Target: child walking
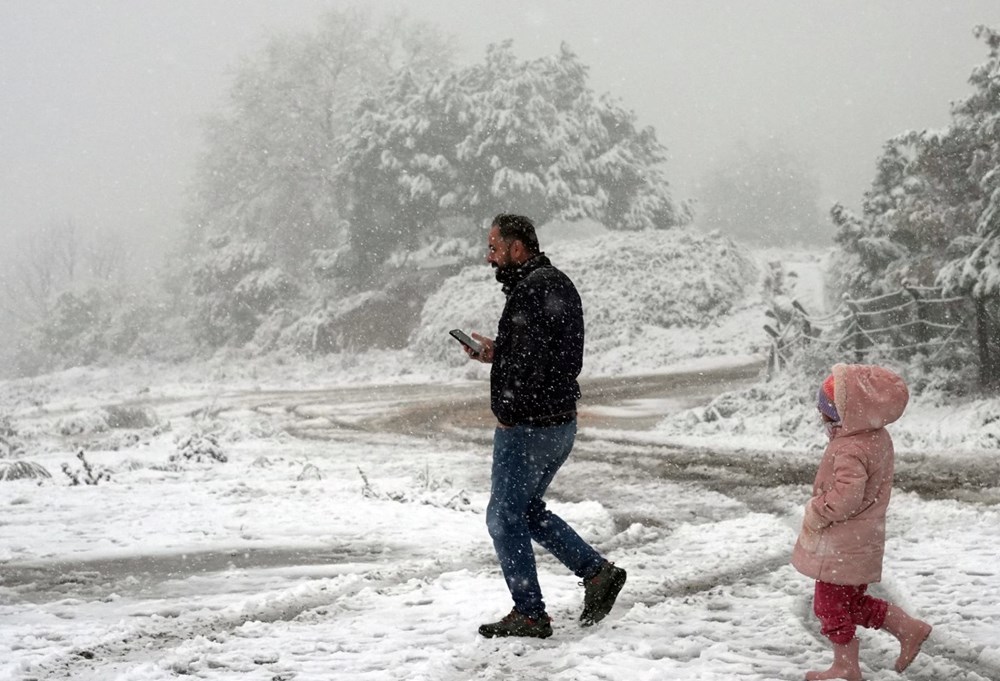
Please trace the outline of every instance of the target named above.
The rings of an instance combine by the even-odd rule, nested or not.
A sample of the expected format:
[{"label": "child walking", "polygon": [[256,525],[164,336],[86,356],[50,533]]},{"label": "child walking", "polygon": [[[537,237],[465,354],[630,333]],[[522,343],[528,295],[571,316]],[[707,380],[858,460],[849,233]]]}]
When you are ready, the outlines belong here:
[{"label": "child walking", "polygon": [[894,667],[900,673],[914,660],[933,627],[909,615],[897,606],[866,594],[868,585],[881,579],[885,539],[885,522],[894,474],[894,448],[885,426],[900,418],[908,401],[908,389],[900,376],[879,366],[836,364],[818,391],[818,405],[829,439],[817,472],[810,500],[806,504],[802,528],[793,551],[792,564],[800,573],[815,579],[814,611],[821,624],[821,632],[833,643],[834,661],[828,670],[807,672],[806,680],[833,679],[860,681],[859,642],[855,635],[856,626],[886,630],[899,640],[901,650]]}]

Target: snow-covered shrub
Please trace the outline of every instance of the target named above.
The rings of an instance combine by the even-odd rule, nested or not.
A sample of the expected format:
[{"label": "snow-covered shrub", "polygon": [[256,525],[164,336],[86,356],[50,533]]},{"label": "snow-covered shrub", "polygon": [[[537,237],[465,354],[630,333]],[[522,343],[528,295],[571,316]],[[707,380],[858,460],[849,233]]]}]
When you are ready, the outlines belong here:
[{"label": "snow-covered shrub", "polygon": [[322,354],[344,350],[349,343],[342,323],[345,318],[352,316],[364,316],[367,310],[387,301],[386,292],[375,290],[358,293],[336,300],[328,298],[322,301],[308,313],[291,324],[281,332],[278,344],[284,347],[290,347],[302,352]]},{"label": "snow-covered shrub", "polygon": [[431,476],[429,469],[425,469],[418,478],[419,488],[415,490],[411,489],[391,489],[383,490],[372,483],[364,472],[359,466],[358,471],[363,481],[362,497],[390,501],[401,503],[415,503],[456,510],[472,511],[471,501],[464,489],[455,490],[450,478],[436,479]]},{"label": "snow-covered shrub", "polygon": [[919,354],[910,358],[907,375],[909,388],[912,394],[919,394],[932,401],[946,401],[975,392],[979,387],[979,360],[968,345],[957,344],[949,349],[948,357],[944,358]]},{"label": "snow-covered shrub", "polygon": [[103,480],[107,481],[111,481],[111,471],[105,467],[92,465],[86,459],[82,450],[77,453],[77,458],[81,461],[82,469],[72,469],[69,464],[63,463],[61,469],[64,474],[70,479],[70,484],[74,486],[82,484],[91,485],[96,485]]},{"label": "snow-covered shrub", "polygon": [[[706,234],[690,229],[611,233],[571,243],[560,243],[556,250],[548,253],[554,265],[572,277],[584,304],[588,356],[593,357],[621,352],[645,353],[649,356],[697,356],[700,351],[711,353],[711,348],[699,348],[688,342],[671,344],[662,331],[684,329],[696,330],[727,322],[759,295],[757,266],[747,253],[730,240],[718,234]],[[490,267],[479,265],[466,268],[446,281],[428,300],[410,346],[418,356],[456,366],[467,361],[446,333],[454,327],[493,336],[505,299]],[[753,342],[745,333],[741,339],[748,348]]]},{"label": "snow-covered shrub", "polygon": [[801,450],[820,449],[825,443],[822,427],[818,418],[815,403],[816,390],[826,374],[812,372],[796,366],[780,374],[772,381],[759,383],[742,389],[722,393],[704,407],[698,407],[670,415],[656,426],[658,434],[679,438],[717,438],[725,440],[744,437],[749,446],[766,449],[771,446]]},{"label": "snow-covered shrub", "polygon": [[116,466],[115,468],[117,472],[130,472],[147,468],[148,464],[142,462],[135,459],[125,459]]},{"label": "snow-covered shrub", "polygon": [[296,480],[300,481],[309,480],[322,480],[323,478],[322,474],[318,467],[312,464],[305,464],[301,472],[297,475]]},{"label": "snow-covered shrub", "polygon": [[114,429],[133,429],[150,428],[156,425],[158,421],[154,412],[148,408],[136,406],[114,405],[105,408],[107,427]]},{"label": "snow-covered shrub", "polygon": [[39,327],[42,350],[50,357],[64,357],[83,364],[93,363],[106,347],[106,339],[102,338],[101,330],[106,321],[107,314],[105,298],[97,288],[90,288],[79,292],[65,291],[57,296],[50,314]]},{"label": "snow-covered shrub", "polygon": [[982,449],[991,450],[1000,450],[1000,403],[992,401],[982,404],[975,412],[975,418],[981,425],[975,429],[975,446]]},{"label": "snow-covered shrub", "polygon": [[200,258],[193,271],[193,291],[198,301],[198,310],[194,320],[196,335],[211,346],[242,345],[248,341],[266,316],[295,296],[298,290],[294,280],[274,263],[274,253],[262,242],[252,241],[241,243],[233,242],[228,235],[209,239],[207,252]]},{"label": "snow-covered shrub", "polygon": [[665,232],[655,231],[632,234],[613,234],[582,244],[581,252],[565,263],[565,271],[575,280],[588,313],[588,335],[591,342],[598,344],[616,335],[614,330],[630,324],[660,327],[705,327],[726,314],[757,289],[759,275],[753,260],[731,240],[718,234],[703,234],[687,228]]},{"label": "snow-covered shrub", "polygon": [[126,432],[124,433],[113,433],[108,437],[103,439],[99,444],[95,444],[96,448],[109,451],[118,451],[124,449],[129,449],[136,446],[142,439],[138,432]]},{"label": "snow-covered shrub", "polygon": [[212,434],[195,432],[180,438],[177,444],[177,452],[170,455],[169,461],[173,463],[188,461],[199,463],[205,462],[210,463],[217,462],[224,463],[228,461],[228,457],[223,451],[216,436]]},{"label": "snow-covered shrub", "polygon": [[441,281],[454,272],[454,267],[442,266],[416,270],[405,264],[398,267],[387,265],[382,267],[377,278],[380,288],[349,294],[341,292],[326,293],[310,312],[289,325],[281,333],[275,345],[308,354],[326,354],[338,352],[355,352],[371,349],[400,349],[406,346],[411,332],[420,319],[420,313],[428,296],[440,286]]},{"label": "snow-covered shrub", "polygon": [[51,474],[42,465],[32,462],[21,460],[10,462],[0,462],[0,481],[16,480],[23,479],[36,479],[51,478]]},{"label": "snow-covered shrub", "polygon": [[57,424],[57,428],[62,435],[67,436],[80,435],[105,432],[108,428],[107,413],[104,409],[96,409],[65,417],[59,420]]},{"label": "snow-covered shrub", "polygon": [[50,315],[33,329],[35,343],[21,343],[27,353],[23,359],[30,360],[31,353],[37,353],[38,370],[95,364],[131,356],[148,356],[164,343],[164,309],[161,303],[145,293],[104,284],[62,291],[56,298]]},{"label": "snow-covered shrub", "polygon": [[0,415],[0,459],[5,458],[15,458],[21,456],[24,452],[24,445],[9,417],[5,415]]}]

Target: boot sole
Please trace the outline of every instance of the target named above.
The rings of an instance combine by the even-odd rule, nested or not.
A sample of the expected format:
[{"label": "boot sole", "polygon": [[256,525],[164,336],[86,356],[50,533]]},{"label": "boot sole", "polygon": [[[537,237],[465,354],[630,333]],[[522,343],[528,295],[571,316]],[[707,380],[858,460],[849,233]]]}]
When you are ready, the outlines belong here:
[{"label": "boot sole", "polygon": [[536,633],[516,633],[484,632],[481,628],[478,633],[485,638],[533,638],[544,639],[552,636],[552,631]]}]

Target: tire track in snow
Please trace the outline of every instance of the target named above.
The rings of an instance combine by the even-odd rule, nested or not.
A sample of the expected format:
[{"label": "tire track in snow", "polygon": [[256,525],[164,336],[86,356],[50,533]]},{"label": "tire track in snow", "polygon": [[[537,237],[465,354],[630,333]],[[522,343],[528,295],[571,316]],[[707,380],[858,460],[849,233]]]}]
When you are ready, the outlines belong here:
[{"label": "tire track in snow", "polygon": [[194,611],[189,614],[177,613],[174,607],[167,608],[168,615],[153,613],[127,625],[124,629],[107,633],[94,642],[30,664],[24,671],[23,681],[45,681],[70,678],[78,680],[104,681],[136,664],[151,663],[163,658],[166,652],[188,641],[202,637],[211,640],[216,640],[250,622],[269,623],[293,620],[306,613],[334,610],[340,602],[348,602],[364,589],[383,589],[403,584],[414,579],[437,579],[443,574],[473,567],[488,568],[487,561],[471,556],[447,562],[423,559],[417,565],[409,564],[390,569],[380,568],[363,575],[352,574],[281,590],[278,594],[246,599],[238,605],[223,608],[219,611]]}]

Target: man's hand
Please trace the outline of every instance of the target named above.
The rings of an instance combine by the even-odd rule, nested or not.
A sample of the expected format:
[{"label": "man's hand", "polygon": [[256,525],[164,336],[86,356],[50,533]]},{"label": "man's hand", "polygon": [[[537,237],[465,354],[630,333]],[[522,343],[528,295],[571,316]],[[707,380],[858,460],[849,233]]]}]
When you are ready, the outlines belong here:
[{"label": "man's hand", "polygon": [[470,349],[464,348],[469,357],[484,363],[492,363],[494,354],[494,340],[483,336],[473,331],[470,335],[475,340],[480,343],[482,349],[478,354],[474,354]]}]

